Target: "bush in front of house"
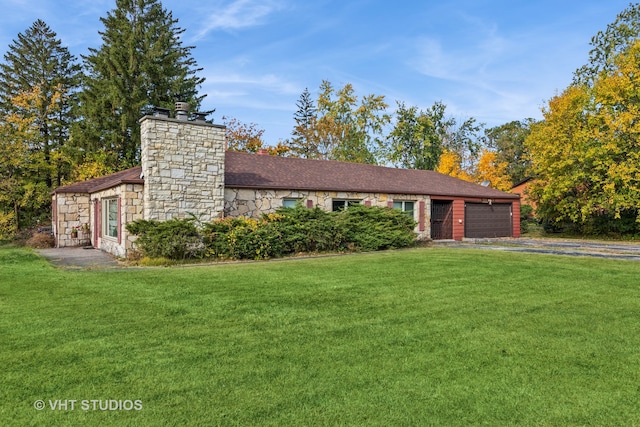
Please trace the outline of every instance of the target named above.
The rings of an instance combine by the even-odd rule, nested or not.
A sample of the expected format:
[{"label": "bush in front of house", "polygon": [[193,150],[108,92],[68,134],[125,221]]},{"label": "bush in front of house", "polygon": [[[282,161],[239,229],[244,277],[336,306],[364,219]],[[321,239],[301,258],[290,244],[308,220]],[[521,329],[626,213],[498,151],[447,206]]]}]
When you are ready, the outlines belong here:
[{"label": "bush in front of house", "polygon": [[332,252],[349,250],[354,251],[369,251],[407,247],[415,241],[414,227],[415,223],[412,218],[398,210],[388,208],[370,207],[359,205],[340,212],[327,212],[317,207],[309,209],[301,206],[279,209],[274,213],[266,214],[259,220],[241,217],[219,219],[197,226],[194,219],[175,219],[163,222],[139,220],[127,225],[127,230],[137,236],[136,246],[146,258],[167,258],[176,260],[192,258],[243,259],[265,259],[300,253]]},{"label": "bush in front of house", "polygon": [[136,243],[137,248],[142,252],[144,256],[152,258],[165,258],[175,260],[198,258],[202,258],[205,253],[205,249],[194,219],[172,219],[165,221],[160,221],[138,220],[128,224],[126,227],[129,232],[137,236]]},{"label": "bush in front of house", "polygon": [[266,217],[261,220],[241,217],[220,219],[212,222],[203,224],[201,231],[201,235],[209,257],[237,259],[264,259],[282,256],[285,252],[285,246],[280,233],[275,223],[276,218],[272,213],[272,218]]},{"label": "bush in front of house", "polygon": [[371,251],[402,248],[411,245],[415,240],[414,228],[416,224],[412,217],[396,209],[386,208],[369,207],[362,205],[355,205],[338,214],[338,219],[346,233],[345,237],[347,244],[351,245],[358,250]]},{"label": "bush in front of house", "polygon": [[339,251],[346,248],[344,224],[338,220],[336,213],[326,211],[318,207],[308,208],[301,206],[290,208],[279,208],[276,213],[265,216],[276,215],[276,221],[272,221],[277,227],[285,245],[285,252],[289,254],[294,253]]}]

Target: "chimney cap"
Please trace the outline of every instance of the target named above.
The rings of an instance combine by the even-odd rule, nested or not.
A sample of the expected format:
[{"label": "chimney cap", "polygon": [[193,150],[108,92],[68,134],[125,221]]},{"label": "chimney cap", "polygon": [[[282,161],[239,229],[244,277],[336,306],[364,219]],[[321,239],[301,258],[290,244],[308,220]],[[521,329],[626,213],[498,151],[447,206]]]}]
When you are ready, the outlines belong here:
[{"label": "chimney cap", "polygon": [[169,117],[170,110],[169,109],[155,106],[154,109],[154,114],[152,114],[156,117]]},{"label": "chimney cap", "polygon": [[182,111],[187,112],[189,111],[189,104],[186,102],[175,102],[175,108],[176,112]]},{"label": "chimney cap", "polygon": [[195,119],[193,119],[197,122],[206,122],[206,116],[209,114],[205,112],[196,112],[195,115]]}]

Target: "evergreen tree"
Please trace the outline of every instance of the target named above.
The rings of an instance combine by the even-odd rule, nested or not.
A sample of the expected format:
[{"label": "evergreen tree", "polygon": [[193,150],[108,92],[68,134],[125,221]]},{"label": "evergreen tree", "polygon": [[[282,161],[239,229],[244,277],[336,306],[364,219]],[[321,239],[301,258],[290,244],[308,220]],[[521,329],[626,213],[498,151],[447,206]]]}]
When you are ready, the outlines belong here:
[{"label": "evergreen tree", "polygon": [[[69,137],[69,128],[74,119],[71,109],[80,81],[80,67],[76,60],[56,37],[56,33],[49,28],[43,20],[37,20],[11,44],[4,56],[4,61],[0,66],[0,109],[6,121],[9,116],[31,122],[37,129],[29,143],[32,151],[40,154],[41,162],[32,180],[45,183],[48,189],[59,185],[68,173],[69,165],[64,163],[62,150]],[[30,102],[15,102],[21,99]]]},{"label": "evergreen tree", "polygon": [[100,32],[103,44],[99,49],[89,49],[90,53],[84,57],[87,73],[80,99],[81,113],[83,120],[74,133],[75,140],[85,161],[92,161],[91,157],[107,158],[112,168],[119,169],[139,164],[140,146],[139,119],[146,114],[150,114],[154,106],[172,108],[176,101],[187,101],[193,109],[198,109],[204,96],[198,96],[198,88],[205,79],[195,76],[199,70],[191,54],[192,46],[183,46],[179,36],[185,31],[178,27],[172,13],[163,8],[159,0],[116,0],[116,8],[101,19],[105,29]]},{"label": "evergreen tree", "polygon": [[294,118],[296,125],[292,133],[293,137],[288,143],[290,151],[293,156],[305,158],[321,158],[320,154],[318,150],[317,131],[316,133],[317,110],[307,88],[306,87],[299,100],[295,103],[298,109],[294,114]]}]

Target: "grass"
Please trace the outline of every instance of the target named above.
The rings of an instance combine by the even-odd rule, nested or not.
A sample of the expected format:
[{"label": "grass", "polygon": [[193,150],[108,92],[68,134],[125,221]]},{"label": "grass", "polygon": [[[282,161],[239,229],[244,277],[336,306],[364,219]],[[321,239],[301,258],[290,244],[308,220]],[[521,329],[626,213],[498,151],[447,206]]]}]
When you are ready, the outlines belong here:
[{"label": "grass", "polygon": [[[27,249],[1,247],[0,252],[0,363],[3,369],[0,391],[0,421],[4,425],[114,425],[123,426],[222,425],[325,426],[346,425],[640,425],[640,264],[632,262],[445,248],[434,248],[311,259],[179,268],[134,269],[127,271],[67,271],[55,269]],[[142,401],[142,410],[82,410],[81,400],[138,400]],[[49,400],[78,400],[74,410],[50,410]],[[43,399],[46,409],[34,410],[35,400]]]}]

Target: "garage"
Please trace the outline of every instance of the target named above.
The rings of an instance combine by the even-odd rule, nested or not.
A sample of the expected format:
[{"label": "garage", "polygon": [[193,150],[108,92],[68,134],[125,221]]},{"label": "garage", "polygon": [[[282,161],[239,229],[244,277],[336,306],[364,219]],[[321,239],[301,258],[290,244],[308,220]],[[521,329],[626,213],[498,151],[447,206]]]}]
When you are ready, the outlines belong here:
[{"label": "garage", "polygon": [[467,202],[465,205],[465,237],[472,238],[512,237],[512,203],[471,203]]}]

